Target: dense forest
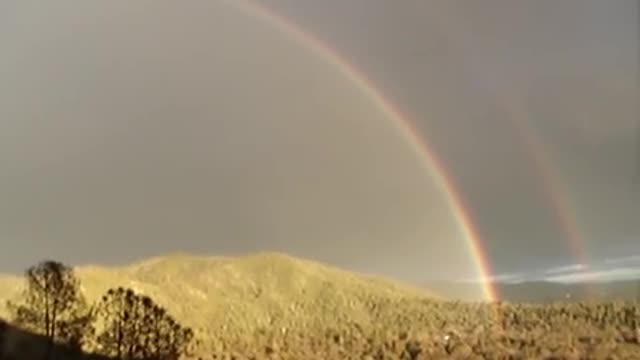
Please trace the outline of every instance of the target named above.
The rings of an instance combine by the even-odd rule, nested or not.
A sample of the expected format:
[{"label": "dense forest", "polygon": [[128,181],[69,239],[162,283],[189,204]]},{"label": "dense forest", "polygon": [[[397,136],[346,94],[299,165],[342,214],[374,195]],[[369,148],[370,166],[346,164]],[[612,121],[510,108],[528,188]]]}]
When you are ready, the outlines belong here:
[{"label": "dense forest", "polygon": [[[524,359],[640,359],[640,305],[636,302],[562,302],[546,305],[452,302],[424,298],[417,303],[415,299],[370,303],[370,313],[392,314],[394,321],[376,324],[364,324],[350,318],[331,326],[308,328],[288,328],[275,325],[243,336],[201,334],[182,324],[186,319],[176,319],[162,306],[149,297],[124,287],[111,288],[93,303],[86,300],[79,281],[71,267],[56,261],[45,261],[26,269],[24,291],[6,304],[10,317],[0,325],[0,359],[63,359],[78,356],[101,356],[106,359],[279,359],[461,359],[477,360]],[[20,330],[38,337],[37,345],[15,346]],[[63,355],[57,350],[61,345],[67,350]]]}]

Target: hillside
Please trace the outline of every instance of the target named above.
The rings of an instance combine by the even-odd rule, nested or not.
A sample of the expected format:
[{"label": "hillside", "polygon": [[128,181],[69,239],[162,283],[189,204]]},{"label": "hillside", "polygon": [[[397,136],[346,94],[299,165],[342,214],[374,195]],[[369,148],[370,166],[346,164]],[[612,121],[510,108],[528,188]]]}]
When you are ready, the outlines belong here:
[{"label": "hillside", "polygon": [[[546,305],[495,303],[468,303],[437,301],[423,291],[382,279],[364,276],[276,253],[266,253],[236,258],[173,255],[150,259],[123,267],[84,266],[76,269],[89,300],[95,300],[109,287],[123,285],[149,295],[175,315],[184,324],[193,328],[200,340],[196,354],[204,359],[375,359],[472,359],[477,360],[522,358],[541,359],[576,359],[583,358],[604,359],[609,358],[640,359],[640,308],[637,303],[584,303],[564,302]],[[15,295],[23,279],[6,276],[0,279],[0,294],[5,298]],[[34,349],[28,343],[33,336],[25,335],[24,349]],[[4,342],[0,350],[13,349],[13,342]],[[19,359],[32,358],[20,353]]]},{"label": "hillside", "polygon": [[[83,266],[76,268],[85,294],[90,302],[98,299],[108,288],[122,285],[148,295],[165,307],[186,325],[191,327],[204,338],[216,338],[218,334],[224,333],[226,337],[252,333],[259,329],[288,328],[322,329],[337,327],[350,321],[364,325],[386,323],[385,317],[396,316],[389,309],[398,308],[394,304],[405,303],[420,304],[430,298],[428,292],[379,278],[369,277],[333,268],[322,264],[277,253],[263,253],[244,257],[199,257],[181,254],[153,258],[122,267]],[[16,295],[22,279],[18,277],[5,276],[0,279],[0,306],[4,307],[5,300]]]}]

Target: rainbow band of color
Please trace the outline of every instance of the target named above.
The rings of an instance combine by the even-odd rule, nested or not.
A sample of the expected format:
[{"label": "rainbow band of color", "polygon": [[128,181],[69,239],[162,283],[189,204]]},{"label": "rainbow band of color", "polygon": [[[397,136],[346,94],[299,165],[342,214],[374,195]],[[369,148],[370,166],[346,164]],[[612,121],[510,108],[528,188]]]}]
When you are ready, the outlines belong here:
[{"label": "rainbow band of color", "polygon": [[[495,102],[508,114],[507,118],[522,140],[532,163],[538,173],[542,189],[553,213],[555,220],[567,243],[568,249],[578,264],[586,266],[590,263],[586,248],[585,237],[581,234],[576,218],[576,210],[571,205],[567,196],[569,192],[558,179],[560,178],[560,172],[553,167],[544,144],[531,125],[531,121],[522,96],[516,96],[517,92],[515,88],[508,90],[493,90]],[[473,48],[472,42],[467,35],[473,33],[468,23],[451,17],[451,13],[460,12],[452,1],[446,4],[453,7],[449,15],[443,14],[435,14],[430,20],[446,38],[449,51],[456,51],[456,56],[452,59],[458,59],[459,70],[468,72],[468,78],[472,78],[471,67],[465,61],[471,57],[469,53],[463,50]],[[457,26],[450,26],[453,22]]]},{"label": "rainbow band of color", "polygon": [[407,117],[395,106],[381,94],[367,77],[332,49],[288,20],[259,4],[245,0],[232,0],[228,3],[238,6],[249,15],[263,20],[273,25],[288,35],[293,37],[303,45],[324,59],[368,96],[375,105],[386,115],[409,142],[416,153],[424,160],[424,164],[440,189],[445,194],[448,205],[467,244],[470,255],[480,277],[483,295],[486,300],[495,302],[498,298],[497,293],[490,280],[491,270],[482,246],[482,242],[449,175],[427,143],[420,137]]}]

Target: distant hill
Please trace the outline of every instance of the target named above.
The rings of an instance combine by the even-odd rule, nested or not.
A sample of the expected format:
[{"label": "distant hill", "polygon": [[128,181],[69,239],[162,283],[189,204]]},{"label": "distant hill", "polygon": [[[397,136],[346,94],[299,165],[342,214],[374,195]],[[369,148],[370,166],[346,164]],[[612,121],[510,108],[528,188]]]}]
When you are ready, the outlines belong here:
[{"label": "distant hill", "polygon": [[[199,257],[182,254],[153,258],[122,267],[80,266],[75,269],[82,282],[84,293],[91,302],[97,299],[109,288],[122,285],[151,296],[156,302],[164,306],[186,325],[191,327],[206,338],[216,338],[216,334],[224,333],[226,337],[251,333],[262,328],[282,328],[293,327],[318,328],[337,327],[349,321],[355,321],[361,324],[384,324],[388,317],[397,317],[396,305],[400,303],[420,304],[433,298],[429,292],[384,279],[366,276],[345,271],[314,262],[276,253],[263,253],[244,257]],[[4,310],[5,300],[17,296],[23,278],[3,275],[0,279],[0,316]]]},{"label": "distant hill", "polygon": [[[536,281],[517,283],[494,283],[501,300],[511,302],[544,303],[559,301],[600,301],[623,300],[640,300],[640,280],[630,280],[628,281],[596,282],[562,283],[542,281]],[[425,288],[452,299],[469,300],[470,295],[478,285],[459,282],[434,282],[425,284]]]}]

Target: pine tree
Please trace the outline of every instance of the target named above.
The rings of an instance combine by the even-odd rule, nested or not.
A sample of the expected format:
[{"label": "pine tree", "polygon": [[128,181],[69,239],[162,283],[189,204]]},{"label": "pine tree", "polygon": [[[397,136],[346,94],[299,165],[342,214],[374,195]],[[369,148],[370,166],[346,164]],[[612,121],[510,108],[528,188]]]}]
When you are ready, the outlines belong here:
[{"label": "pine tree", "polygon": [[17,325],[38,334],[44,335],[48,339],[47,359],[51,352],[54,342],[61,342],[78,348],[82,347],[84,339],[92,330],[92,320],[91,313],[80,291],[79,281],[72,268],[60,262],[47,260],[28,268],[25,272],[26,287],[18,301],[7,303],[13,322]]},{"label": "pine tree", "polygon": [[102,298],[98,307],[98,314],[103,321],[104,327],[97,338],[98,343],[102,353],[117,359],[176,359],[186,352],[193,338],[193,333],[191,329],[183,327],[160,306],[156,304],[147,296],[136,294],[133,290],[120,287],[108,290]]}]

